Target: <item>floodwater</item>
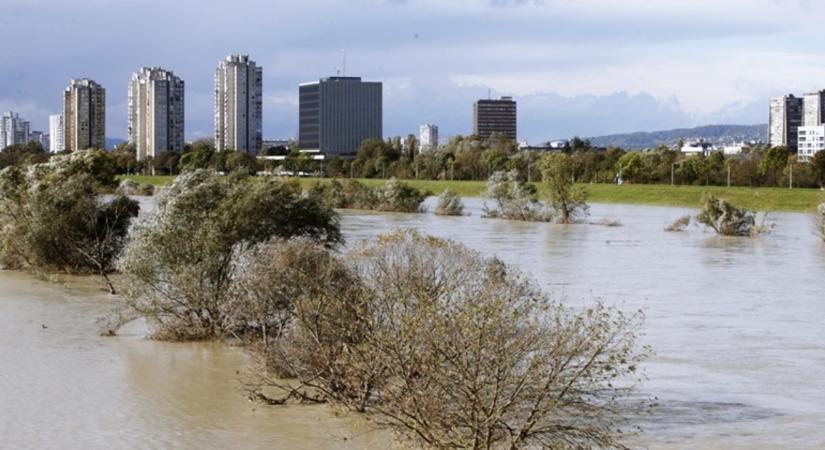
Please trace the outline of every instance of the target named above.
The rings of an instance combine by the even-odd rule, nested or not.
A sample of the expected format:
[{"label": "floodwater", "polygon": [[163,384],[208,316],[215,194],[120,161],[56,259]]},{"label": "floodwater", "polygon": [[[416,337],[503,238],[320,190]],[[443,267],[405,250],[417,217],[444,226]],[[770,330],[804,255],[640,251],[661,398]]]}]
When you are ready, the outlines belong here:
[{"label": "floodwater", "polygon": [[[470,200],[468,217],[438,217],[434,215],[343,213],[341,225],[350,244],[399,227],[412,227],[426,233],[457,240],[488,255],[495,255],[531,274],[547,291],[577,307],[601,300],[630,312],[642,308],[646,313],[642,342],[653,347],[655,354],[644,366],[648,377],[641,394],[659,399],[653,415],[638,422],[647,431],[629,444],[642,448],[825,448],[825,248],[814,235],[810,218],[803,214],[772,214],[776,232],[757,238],[720,238],[693,226],[685,233],[666,233],[662,229],[679,216],[696,212],[687,209],[620,205],[593,205],[591,220],[619,219],[621,227],[591,225],[561,226],[480,219],[481,201]],[[239,386],[237,373],[247,362],[241,350],[219,344],[170,344],[145,340],[140,325],[115,338],[98,337],[97,319],[110,308],[112,300],[89,280],[64,278],[59,283],[12,272],[0,272],[0,448],[387,448],[390,436],[350,417],[337,415],[324,407],[267,408],[248,402]]]}]

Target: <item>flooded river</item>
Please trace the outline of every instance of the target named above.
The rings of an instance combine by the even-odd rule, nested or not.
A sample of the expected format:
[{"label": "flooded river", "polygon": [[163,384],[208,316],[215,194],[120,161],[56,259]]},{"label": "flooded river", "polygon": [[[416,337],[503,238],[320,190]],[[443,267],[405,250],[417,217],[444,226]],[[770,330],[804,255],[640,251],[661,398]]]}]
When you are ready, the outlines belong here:
[{"label": "flooded river", "polygon": [[[489,255],[495,255],[531,274],[548,291],[574,305],[586,305],[598,298],[629,311],[641,308],[647,313],[643,341],[654,347],[655,355],[645,366],[649,379],[643,386],[644,394],[659,398],[655,416],[641,421],[646,433],[630,444],[639,448],[825,448],[825,247],[816,240],[810,218],[802,214],[773,214],[777,232],[756,239],[720,238],[693,227],[684,233],[664,233],[663,227],[690,209],[595,204],[591,221],[608,217],[620,220],[624,226],[556,226],[480,219],[480,201],[470,201],[470,217],[447,218],[430,215],[343,213],[343,232],[350,244],[397,227],[413,227],[427,233],[458,240]],[[326,448],[387,448],[387,435],[345,416],[337,416],[324,407],[265,408],[249,403],[240,389],[236,372],[246,362],[242,351],[219,344],[171,344],[146,341],[139,326],[116,338],[100,338],[95,320],[109,310],[111,299],[89,280],[44,281],[21,273],[0,272],[0,448],[264,448],[303,449]]]}]

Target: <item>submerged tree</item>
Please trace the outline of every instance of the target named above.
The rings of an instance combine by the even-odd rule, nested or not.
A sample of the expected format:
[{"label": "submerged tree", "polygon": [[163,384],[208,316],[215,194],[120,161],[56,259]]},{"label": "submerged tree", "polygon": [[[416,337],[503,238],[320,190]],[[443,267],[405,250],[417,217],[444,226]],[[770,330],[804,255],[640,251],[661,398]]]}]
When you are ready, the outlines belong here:
[{"label": "submerged tree", "polygon": [[176,340],[209,339],[228,335],[246,326],[236,322],[232,292],[236,281],[235,270],[245,252],[272,238],[305,237],[332,247],[342,241],[335,212],[311,198],[305,197],[297,184],[285,183],[275,179],[258,182],[241,176],[221,177],[208,170],[195,170],[179,176],[170,187],[159,196],[157,210],[136,223],[119,266],[125,276],[127,301],[132,315],[149,319],[157,337]]},{"label": "submerged tree", "polygon": [[[252,287],[263,283],[263,297],[254,303],[274,306],[265,317],[276,318],[274,329],[254,351],[264,366],[250,387],[254,397],[276,405],[288,401],[327,401],[364,414],[421,446],[436,448],[556,448],[621,447],[626,406],[623,401],[633,388],[637,365],[647,351],[639,351],[635,343],[640,316],[629,317],[601,305],[578,313],[552,301],[524,275],[495,259],[489,259],[457,243],[400,230],[340,257],[306,247],[306,243],[277,244],[262,254],[260,271],[250,271]],[[282,274],[280,268],[289,260],[290,273]],[[299,380],[291,383],[279,381],[285,377]]]},{"label": "submerged tree", "polygon": [[0,261],[7,268],[41,271],[62,271],[75,274],[94,273],[104,277],[112,294],[115,289],[108,276],[114,269],[114,263],[122,248],[132,219],[138,215],[138,203],[122,195],[105,198],[99,193],[117,184],[113,174],[100,167],[103,156],[94,150],[53,157],[48,163],[33,165],[24,171],[18,167],[9,167],[0,172],[0,239],[3,245],[0,249]]},{"label": "submerged tree", "polygon": [[738,208],[725,200],[708,194],[705,199],[703,207],[699,215],[696,216],[696,221],[712,229],[718,234],[726,236],[753,236],[766,231],[768,227],[756,224],[756,214],[743,208]]},{"label": "submerged tree", "polygon": [[496,172],[490,176],[484,196],[495,201],[495,208],[484,207],[484,218],[500,218],[512,220],[547,222],[551,221],[554,213],[538,200],[536,188],[520,179],[516,171],[509,172]]},{"label": "submerged tree", "polygon": [[580,222],[589,212],[589,207],[586,202],[588,195],[587,191],[574,183],[575,172],[574,161],[570,155],[563,153],[547,154],[542,161],[544,182],[547,190],[550,203],[553,208],[557,223],[566,224]]},{"label": "submerged tree", "polygon": [[825,243],[825,203],[818,206],[815,216],[816,227],[817,229],[817,233]]},{"label": "submerged tree", "polygon": [[359,182],[352,180],[341,182],[334,180],[328,183],[316,183],[308,190],[309,196],[332,208],[371,210],[387,212],[423,212],[422,204],[427,197],[427,193],[419,190],[401,181],[390,179],[382,187],[371,188]]},{"label": "submerged tree", "polygon": [[447,189],[438,197],[438,202],[435,211],[435,215],[452,216],[461,216],[464,212],[464,205],[460,196],[454,191]]}]

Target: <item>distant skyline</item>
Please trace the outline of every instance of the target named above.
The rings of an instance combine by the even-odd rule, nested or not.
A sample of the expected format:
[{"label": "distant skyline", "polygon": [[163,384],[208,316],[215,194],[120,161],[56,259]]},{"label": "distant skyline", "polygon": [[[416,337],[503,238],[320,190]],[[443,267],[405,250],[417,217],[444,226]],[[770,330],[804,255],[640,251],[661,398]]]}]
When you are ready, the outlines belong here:
[{"label": "distant skyline", "polygon": [[48,131],[48,116],[61,111],[61,93],[71,78],[93,78],[107,89],[107,137],[126,139],[127,130],[127,88],[131,74],[144,66],[160,66],[173,71],[186,82],[186,140],[213,137],[213,75],[217,63],[231,53],[249,54],[263,69],[263,137],[296,137],[298,129],[298,84],[337,74],[346,50],[347,74],[384,83],[384,132],[386,136],[417,134],[420,124],[437,123],[441,137],[472,132],[472,102],[488,96],[512,95],[519,104],[519,137],[535,142],[558,138],[685,127],[710,123],[767,124],[768,98],[788,93],[802,93],[825,88],[825,29],[816,18],[825,17],[825,4],[808,0],[682,0],[676,1],[612,0],[315,0],[304,2],[249,0],[221,2],[146,0],[3,0],[0,6],[0,29],[14,40],[0,62],[0,111],[13,110],[32,123],[32,129]]}]

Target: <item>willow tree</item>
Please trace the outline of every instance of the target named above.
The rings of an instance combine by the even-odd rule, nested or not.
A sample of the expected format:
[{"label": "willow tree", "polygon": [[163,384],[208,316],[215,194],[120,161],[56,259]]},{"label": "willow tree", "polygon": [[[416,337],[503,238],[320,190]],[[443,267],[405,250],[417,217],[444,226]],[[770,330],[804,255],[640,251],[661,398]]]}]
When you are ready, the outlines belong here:
[{"label": "willow tree", "polygon": [[589,207],[586,202],[588,197],[587,191],[580,186],[575,186],[575,164],[573,159],[570,155],[563,153],[553,153],[545,156],[542,161],[544,184],[549,202],[553,209],[557,223],[566,224],[579,222],[589,214]]},{"label": "willow tree", "polygon": [[361,413],[417,445],[427,448],[495,449],[620,447],[627,434],[624,421],[632,406],[626,400],[638,380],[637,367],[647,352],[635,343],[641,318],[599,305],[576,311],[550,299],[525,275],[494,258],[488,258],[457,243],[408,231],[398,231],[339,256],[299,242],[272,243],[249,272],[248,287],[265,286],[256,292],[254,305],[272,305],[269,313],[257,313],[274,325],[262,343],[253,347],[262,367],[248,386],[254,398],[273,404],[324,401]]},{"label": "willow tree", "polygon": [[244,254],[257,245],[273,238],[304,237],[333,247],[342,241],[336,213],[313,198],[304,196],[299,186],[272,178],[262,181],[250,179],[242,175],[224,177],[207,170],[195,170],[179,176],[158,198],[157,210],[137,221],[118,267],[125,276],[125,291],[130,311],[125,317],[145,317],[154,327],[156,337],[180,340],[220,338],[244,330],[247,324],[237,320],[233,292],[236,282],[236,270]]}]

